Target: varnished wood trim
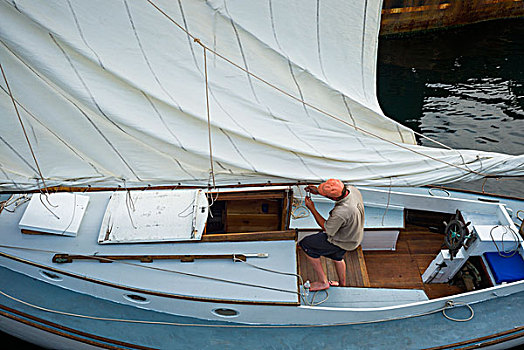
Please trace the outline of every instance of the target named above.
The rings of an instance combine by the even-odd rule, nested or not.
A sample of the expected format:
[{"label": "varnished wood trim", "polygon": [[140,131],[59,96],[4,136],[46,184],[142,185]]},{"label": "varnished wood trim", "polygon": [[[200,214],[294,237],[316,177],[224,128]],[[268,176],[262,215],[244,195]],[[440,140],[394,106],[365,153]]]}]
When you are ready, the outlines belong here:
[{"label": "varnished wood trim", "polygon": [[430,5],[417,6],[405,7],[400,7],[387,9],[383,9],[382,12],[383,15],[390,14],[408,13],[415,12],[437,11],[446,9],[451,5],[448,3],[442,3],[444,4]]},{"label": "varnished wood trim", "polygon": [[208,302],[226,304],[236,304],[259,305],[284,306],[296,306],[300,304],[297,302],[263,302],[244,300],[234,300],[210,298],[163,293],[115,284],[108,282],[91,278],[57,269],[30,261],[14,256],[1,252],[0,251],[0,256],[22,263],[67,276],[86,281],[114,288],[143,294],[163,297],[167,298],[203,302]]},{"label": "varnished wood trim", "polygon": [[[108,191],[143,190],[162,190],[185,189],[206,189],[206,187],[196,186],[168,185],[170,186],[153,186],[131,187],[126,188],[120,187],[97,187],[59,186],[49,187],[47,190],[51,192],[99,192]],[[260,183],[216,186],[216,188],[222,189],[227,188],[239,188],[262,187],[292,186],[310,184],[305,182],[297,182],[291,183]],[[435,186],[427,187],[428,188],[434,187],[458,192],[470,193],[489,196],[493,196],[507,199],[524,200],[522,197],[504,195],[492,193],[475,191],[441,186]],[[37,193],[46,189],[37,189],[39,190],[19,191],[10,191],[7,193]],[[317,184],[321,182],[311,182],[311,184]],[[513,177],[507,176],[504,178],[511,178]]]},{"label": "varnished wood trim", "polygon": [[[129,187],[125,188],[121,186],[95,187],[91,186],[84,187],[76,186],[53,186],[47,188],[47,192],[99,192],[108,191],[112,192],[117,191],[125,191],[129,190],[133,191],[140,190],[140,191],[147,190],[163,190],[186,189],[205,189],[212,192],[213,189],[242,188],[265,187],[293,186],[302,184],[299,182],[287,183],[273,183],[269,182],[267,183],[253,183],[247,184],[227,185],[217,186],[213,188],[209,188],[204,186],[174,185],[161,185],[149,186]],[[46,190],[46,188],[23,191],[11,191],[8,193],[38,193]]]},{"label": "varnished wood trim", "polygon": [[[428,348],[423,350],[442,350],[454,348],[460,346],[467,345],[471,345],[466,347],[465,347],[459,349],[469,349],[478,348],[490,345],[498,344],[507,341],[521,337],[524,337],[524,334],[517,334],[524,331],[524,325],[513,329],[477,338],[455,343],[436,347]],[[479,346],[472,343],[476,343],[496,338],[505,336],[509,335],[508,337],[496,339],[485,343],[483,343]]]},{"label": "varnished wood trim", "polygon": [[370,282],[364,257],[362,248],[360,245],[357,249],[357,253],[360,270],[362,278],[363,287],[371,287]]},{"label": "varnished wood trim", "polygon": [[[482,343],[480,346],[476,344],[472,344],[466,347],[462,348],[460,350],[476,349],[489,346],[503,343],[511,340],[516,339],[523,337],[524,337],[524,334],[513,334],[511,335],[506,337],[493,340]],[[474,342],[478,344],[478,341]]]},{"label": "varnished wood trim", "polygon": [[219,260],[246,261],[247,257],[243,254],[209,254],[205,255],[201,254],[175,255],[79,255],[59,254],[55,254],[52,259],[53,263],[71,263],[75,260],[90,260],[97,261],[101,263],[111,263],[118,260],[137,260],[143,263],[151,263],[156,260],[179,260],[182,262],[194,262],[194,260],[198,259]]},{"label": "varnished wood trim", "polygon": [[281,223],[280,228],[281,230],[285,230],[289,228],[290,217],[292,198],[292,191],[287,190],[285,193],[282,204],[281,209]]},{"label": "varnished wood trim", "polygon": [[253,241],[264,241],[287,240],[296,240],[296,231],[292,230],[285,231],[277,231],[259,232],[237,233],[213,234],[204,234],[199,242],[230,242]]},{"label": "varnished wood trim", "polygon": [[[122,347],[143,350],[153,350],[153,348],[143,346],[106,338],[67,327],[21,312],[3,305],[0,305],[0,310],[0,315],[15,321],[47,332],[83,343],[108,349],[122,349]],[[94,340],[102,341],[103,343],[98,342]],[[85,337],[85,338],[81,338],[77,336]],[[37,323],[28,320],[36,321]],[[117,345],[115,346],[109,344],[111,344]],[[92,339],[85,339],[86,338],[90,338]],[[79,336],[72,335],[74,334]]]},{"label": "varnished wood trim", "polygon": [[283,190],[278,192],[268,191],[262,191],[258,193],[248,192],[236,192],[224,193],[220,192],[217,201],[223,201],[242,200],[265,199],[283,199],[285,194]]},{"label": "varnished wood trim", "polygon": [[23,234],[34,235],[51,235],[54,234],[49,232],[39,231],[33,230],[21,229],[21,233]]}]

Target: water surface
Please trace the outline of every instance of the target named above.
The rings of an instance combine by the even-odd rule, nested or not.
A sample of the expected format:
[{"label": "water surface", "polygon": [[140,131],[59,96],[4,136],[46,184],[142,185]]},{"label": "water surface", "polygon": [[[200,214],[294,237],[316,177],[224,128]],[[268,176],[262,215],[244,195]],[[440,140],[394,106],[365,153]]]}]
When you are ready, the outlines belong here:
[{"label": "water surface", "polygon": [[[464,27],[394,38],[380,38],[379,43],[378,92],[379,101],[386,115],[417,131],[450,147],[461,149],[473,149],[511,154],[524,154],[524,18],[480,23]],[[522,179],[508,181],[489,179],[484,187],[486,191],[524,197],[524,183]],[[459,188],[482,190],[483,180],[472,183],[451,185]],[[422,145],[437,146],[422,138]]]}]

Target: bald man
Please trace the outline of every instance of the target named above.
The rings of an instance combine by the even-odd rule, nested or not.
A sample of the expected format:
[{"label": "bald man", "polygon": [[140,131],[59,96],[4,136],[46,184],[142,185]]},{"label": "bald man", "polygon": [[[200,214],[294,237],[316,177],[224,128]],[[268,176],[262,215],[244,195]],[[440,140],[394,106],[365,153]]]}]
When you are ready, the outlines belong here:
[{"label": "bald man", "polygon": [[[304,250],[316,273],[318,281],[311,283],[310,291],[324,290],[337,285],[346,286],[346,265],[343,259],[346,252],[357,248],[362,243],[364,228],[364,207],[361,194],[354,186],[345,186],[339,179],[330,179],[318,186],[308,185],[305,190],[314,194],[318,194],[335,201],[335,207],[331,210],[327,221],[318,213],[312,200],[306,196],[305,204],[312,214],[322,231],[306,237],[299,242],[300,247]],[[339,278],[339,284],[334,281],[328,281],[321,264],[320,255],[333,260],[337,274]]]}]

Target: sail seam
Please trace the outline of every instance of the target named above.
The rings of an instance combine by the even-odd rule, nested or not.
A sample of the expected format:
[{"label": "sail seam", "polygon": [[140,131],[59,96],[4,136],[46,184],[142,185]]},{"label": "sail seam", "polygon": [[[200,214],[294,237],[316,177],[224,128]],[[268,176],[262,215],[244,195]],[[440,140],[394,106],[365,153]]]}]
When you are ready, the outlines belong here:
[{"label": "sail seam", "polygon": [[239,34],[239,33],[233,20],[229,14],[227,7],[226,5],[225,8],[227,13],[230,18],[230,22],[236,37],[240,52],[244,65],[248,81],[256,101],[260,104],[260,101],[255,91],[253,83],[251,79],[251,75],[247,73],[249,70],[246,57],[244,51],[241,40]]},{"label": "sail seam", "polygon": [[127,2],[128,1],[124,0],[124,3],[126,10],[132,29],[140,50],[145,61],[153,77],[158,85],[175,105],[180,109],[180,105],[167,90],[160,81],[159,77],[155,72],[146,54],[138,33],[132,16]]},{"label": "sail seam", "polygon": [[320,0],[317,0],[316,5],[316,25],[317,45],[317,52],[320,66],[322,74],[327,83],[328,79],[324,70],[322,59],[321,50],[320,29]]},{"label": "sail seam", "polygon": [[[293,99],[303,103],[315,110],[344,124],[357,128],[359,131],[401,148],[408,151],[433,160],[439,162],[466,172],[472,173],[484,177],[488,175],[471,169],[464,162],[465,168],[460,166],[434,157],[423,153],[402,145],[378,135],[363,129],[359,127],[353,126],[348,122],[325,111],[320,108],[303,101],[282,89],[235,63],[225,56],[211,49],[204,44],[197,38],[186,30],[171,17],[150,0],[145,0],[155,8],[174,24],[185,32],[195,40],[199,45],[204,46],[212,53],[251,76],[273,88],[285,95]],[[463,159],[462,155],[459,156]]]},{"label": "sail seam", "polygon": [[236,151],[246,163],[250,165],[250,166],[254,172],[258,172],[254,166],[242,153],[233,141],[226,131],[221,128],[218,129],[227,137],[227,138]]},{"label": "sail seam", "polygon": [[101,60],[101,59],[94,49],[89,45],[81,29],[78,18],[74,10],[70,1],[71,0],[67,0],[68,5],[70,9],[76,26],[78,30],[79,34],[81,38],[84,43],[96,57],[98,61],[100,66],[105,70],[105,68]]},{"label": "sail seam", "polygon": [[[104,174],[91,162],[87,160],[80,154],[68,143],[58,135],[49,128],[42,122],[31,112],[15,98],[16,103],[33,119],[49,132],[52,135],[58,140],[62,143],[68,148],[78,157],[83,161],[87,163],[100,175],[104,176]],[[0,86],[5,93],[8,94],[6,90],[2,87]]]},{"label": "sail seam", "polygon": [[[35,162],[36,166],[44,187],[45,188],[47,187],[42,173],[31,143],[29,139],[21,117],[19,112],[13,95],[8,82],[4,69],[2,64],[0,62],[0,69],[10,96],[17,116],[23,131],[24,135],[29,147],[30,151]],[[6,143],[8,146],[10,145]]]},{"label": "sail seam", "polygon": [[1,136],[0,135],[0,140],[14,153],[33,171],[36,173],[38,173],[37,169],[32,166],[16,149],[12,146]]},{"label": "sail seam", "polygon": [[[277,45],[280,50],[285,56],[288,63],[290,73],[293,80],[297,88],[301,100],[305,100],[302,90],[299,84],[295,74],[293,70],[293,64],[291,60],[288,55],[281,46],[276,32],[274,15],[273,13],[272,2],[273,1],[269,0],[268,3],[271,25],[273,36]],[[302,104],[304,111],[309,118],[318,126],[316,127],[320,127],[320,125],[316,119],[312,116],[310,114],[305,104],[303,102]]]},{"label": "sail seam", "polygon": [[[49,33],[50,36],[60,50],[63,54],[75,73],[89,95],[92,101],[102,115],[116,127],[125,134],[127,134],[122,128],[104,113],[92,94],[90,90],[76,68],[70,58],[51,33]],[[126,161],[115,148],[108,140],[105,136],[103,136],[106,140],[120,157],[123,162],[136,178],[140,181],[142,181],[141,179]],[[92,125],[98,130],[101,135],[101,132],[89,118],[88,118]],[[87,116],[79,107],[75,105],[83,114],[87,117]]]},{"label": "sail seam", "polygon": [[[85,111],[74,102],[71,98],[55,87],[25,62],[15,53],[2,41],[0,41],[9,52],[15,57],[38,77],[43,82],[49,86],[59,95],[62,97],[78,110],[89,122],[98,133],[106,142],[113,150],[120,159],[126,164],[126,162],[123,157],[109,140],[96,125],[87,115]],[[135,139],[134,137],[124,132],[125,135],[131,138]],[[191,178],[195,179],[195,177],[186,171],[186,172]],[[181,167],[180,163],[172,157],[171,158]],[[120,178],[116,175],[111,173],[111,176],[115,178]],[[146,146],[150,147],[149,145],[145,144]],[[158,151],[157,148],[153,150]],[[160,154],[164,155],[163,153]]]}]

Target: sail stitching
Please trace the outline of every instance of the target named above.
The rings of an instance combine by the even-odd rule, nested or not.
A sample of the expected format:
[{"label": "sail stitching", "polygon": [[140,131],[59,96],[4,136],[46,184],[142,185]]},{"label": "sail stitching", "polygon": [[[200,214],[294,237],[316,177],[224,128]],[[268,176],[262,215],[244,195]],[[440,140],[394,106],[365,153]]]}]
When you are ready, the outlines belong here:
[{"label": "sail stitching", "polygon": [[[49,128],[42,122],[31,112],[15,98],[16,103],[34,120],[44,128],[59,141],[62,143],[74,153],[78,157],[83,161],[89,164],[98,174],[103,176],[104,174],[100,172],[100,171],[91,161],[87,160],[76,150],[62,138],[57,134]],[[7,95],[9,93],[1,86],[0,87]]]},{"label": "sail stitching", "polygon": [[317,46],[317,52],[320,66],[322,74],[327,82],[328,79],[324,70],[324,69],[321,52],[320,28],[320,0],[317,0],[316,7],[316,26]]},{"label": "sail stitching", "polygon": [[[104,113],[88,87],[86,83],[71,60],[69,56],[57,41],[53,35],[50,32],[49,34],[53,41],[57,46],[63,54],[83,86],[90,97],[92,101],[100,113],[117,128],[124,133],[127,134],[121,127]],[[122,160],[128,168],[139,181],[143,181],[141,179],[122,156],[117,152]],[[84,115],[86,115],[79,107],[75,105]],[[115,148],[111,145],[113,149]]]},{"label": "sail stitching", "polygon": [[[192,38],[196,42],[200,45],[206,47],[208,51],[221,58],[232,65],[283,94],[295,100],[304,104],[320,113],[332,118],[340,122],[355,128],[364,133],[411,152],[458,169],[484,177],[489,175],[470,169],[466,164],[461,154],[457,151],[463,161],[465,168],[434,157],[415,150],[392,141],[356,126],[338,117],[294,96],[264,79],[242,67],[218,52],[211,49],[205,45],[197,38],[179,24],[169,15],[150,0],[145,0],[150,4],[174,24]],[[452,150],[452,148],[446,147]]]},{"label": "sail stitching", "polygon": [[71,0],[67,0],[68,5],[70,9],[75,23],[81,38],[84,43],[96,57],[100,65],[104,70],[105,68],[99,56],[95,51],[88,43],[81,29],[78,18],[74,10],[70,1]]},{"label": "sail stitching", "polygon": [[32,156],[35,162],[38,172],[44,187],[47,191],[47,188],[42,172],[35,154],[33,148],[29,139],[21,117],[19,111],[7,79],[4,69],[2,64],[0,62],[0,69],[12,102],[20,124],[29,147]]},{"label": "sail stitching", "polygon": [[206,52],[207,50],[204,46],[203,51],[204,61],[205,83],[206,95],[205,93],[206,99],[206,110],[207,118],[208,140],[209,149],[210,167],[210,174],[212,178],[212,183],[214,189],[216,187],[215,176],[213,164],[213,155],[212,146],[211,129],[210,116],[209,93],[208,77],[207,60],[207,54]]},{"label": "sail stitching", "polygon": [[[59,94],[79,111],[90,123],[93,127],[98,133],[106,142],[113,150],[120,159],[127,165],[127,162],[105,134],[98,127],[95,123],[80,106],[79,106],[69,97],[64,94],[58,90],[55,91]],[[29,69],[46,84],[51,85],[47,81],[29,66],[19,57],[15,53],[11,51],[11,53],[21,61]],[[199,180],[186,170],[176,158],[171,157],[177,164],[187,175],[194,180]],[[0,43],[2,43],[8,50],[9,48],[3,43],[0,39]],[[113,177],[118,177],[118,175],[112,174]],[[146,94],[142,91],[141,91],[144,95]],[[107,172],[109,170],[103,169]],[[25,109],[21,104],[21,107]],[[129,134],[123,132],[127,135]],[[88,160],[87,162],[91,164]]]}]

